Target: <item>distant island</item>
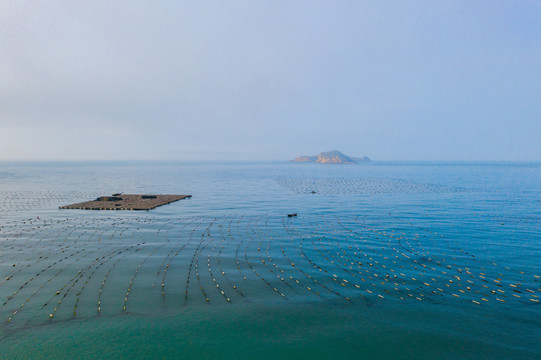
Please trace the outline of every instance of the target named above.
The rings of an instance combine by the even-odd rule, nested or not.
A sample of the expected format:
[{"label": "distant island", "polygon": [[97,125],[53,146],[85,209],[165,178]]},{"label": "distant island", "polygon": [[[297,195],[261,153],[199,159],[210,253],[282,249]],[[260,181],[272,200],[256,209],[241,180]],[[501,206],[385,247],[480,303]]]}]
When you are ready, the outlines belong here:
[{"label": "distant island", "polygon": [[334,151],[322,152],[318,155],[310,156],[300,156],[290,161],[295,162],[304,162],[326,164],[355,164],[360,162],[364,162],[371,161],[368,157],[352,157],[348,156],[337,150],[332,150]]}]

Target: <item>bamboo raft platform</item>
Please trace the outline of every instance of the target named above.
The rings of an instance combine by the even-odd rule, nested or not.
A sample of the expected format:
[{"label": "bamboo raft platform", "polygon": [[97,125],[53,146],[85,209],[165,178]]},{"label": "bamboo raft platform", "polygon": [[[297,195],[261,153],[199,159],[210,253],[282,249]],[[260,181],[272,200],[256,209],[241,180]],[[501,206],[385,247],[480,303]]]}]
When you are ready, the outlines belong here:
[{"label": "bamboo raft platform", "polygon": [[59,209],[70,209],[93,210],[148,210],[177,201],[188,198],[191,198],[191,195],[155,195],[133,194],[114,194],[111,196],[103,196],[91,201],[82,202],[64,206],[60,206]]}]

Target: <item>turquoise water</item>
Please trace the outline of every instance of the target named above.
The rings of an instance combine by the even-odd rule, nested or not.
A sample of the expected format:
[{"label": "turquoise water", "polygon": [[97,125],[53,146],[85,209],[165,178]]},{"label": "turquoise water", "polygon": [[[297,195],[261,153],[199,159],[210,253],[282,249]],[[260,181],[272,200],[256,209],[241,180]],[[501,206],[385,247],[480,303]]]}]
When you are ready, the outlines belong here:
[{"label": "turquoise water", "polygon": [[[533,359],[541,356],[541,163],[374,163],[358,165],[320,165],[285,163],[107,162],[83,163],[3,162],[0,170],[0,354],[6,359],[91,358],[237,358],[496,359]],[[190,194],[194,197],[148,211],[103,211],[61,210],[57,207],[116,192]]]}]

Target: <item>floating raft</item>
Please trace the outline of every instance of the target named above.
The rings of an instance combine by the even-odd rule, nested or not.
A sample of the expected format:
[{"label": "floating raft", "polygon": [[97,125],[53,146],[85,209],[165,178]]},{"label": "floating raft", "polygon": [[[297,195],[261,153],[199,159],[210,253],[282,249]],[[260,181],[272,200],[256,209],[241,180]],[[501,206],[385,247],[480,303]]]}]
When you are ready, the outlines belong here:
[{"label": "floating raft", "polygon": [[148,210],[183,199],[192,197],[189,195],[154,195],[132,194],[116,194],[112,196],[103,196],[91,201],[73,204],[59,207],[61,209],[72,209],[95,210]]}]

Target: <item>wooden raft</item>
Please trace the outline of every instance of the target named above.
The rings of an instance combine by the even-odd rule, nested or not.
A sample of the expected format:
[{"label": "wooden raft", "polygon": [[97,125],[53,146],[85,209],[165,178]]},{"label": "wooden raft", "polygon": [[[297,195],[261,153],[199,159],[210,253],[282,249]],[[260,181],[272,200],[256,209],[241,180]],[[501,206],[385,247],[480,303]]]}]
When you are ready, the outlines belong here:
[{"label": "wooden raft", "polygon": [[91,201],[84,202],[58,207],[61,209],[73,209],[96,210],[148,210],[183,199],[192,197],[189,195],[156,195],[134,194],[116,194],[112,196],[103,196]]}]

